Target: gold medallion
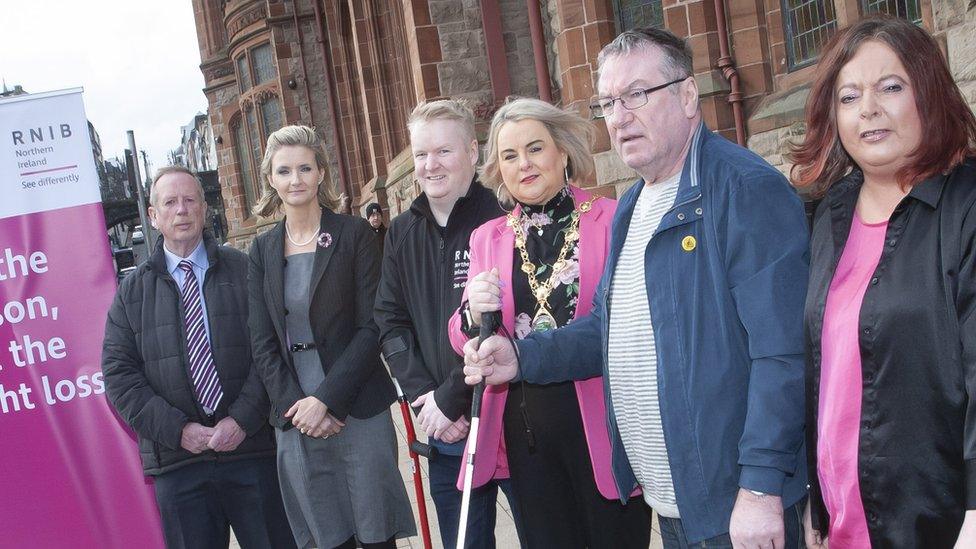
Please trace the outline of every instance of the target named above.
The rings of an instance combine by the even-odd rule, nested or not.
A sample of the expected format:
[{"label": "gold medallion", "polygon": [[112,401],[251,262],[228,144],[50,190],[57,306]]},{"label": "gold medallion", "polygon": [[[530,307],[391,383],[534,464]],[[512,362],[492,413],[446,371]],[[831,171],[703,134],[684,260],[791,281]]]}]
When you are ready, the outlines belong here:
[{"label": "gold medallion", "polygon": [[532,330],[536,332],[543,332],[554,329],[557,327],[556,321],[551,313],[544,307],[540,307],[539,311],[535,315],[531,323]]},{"label": "gold medallion", "polygon": [[557,328],[556,320],[549,309],[548,298],[558,282],[557,273],[562,271],[567,265],[566,258],[580,237],[579,228],[580,214],[587,212],[591,209],[592,204],[598,197],[577,204],[570,218],[570,224],[565,230],[564,242],[545,282],[539,282],[536,277],[538,269],[530,260],[526,246],[525,226],[523,222],[523,215],[516,216],[514,212],[509,212],[506,224],[511,228],[514,235],[514,244],[522,260],[521,270],[526,275],[529,286],[538,304],[538,311],[531,322],[532,331],[545,331]]}]

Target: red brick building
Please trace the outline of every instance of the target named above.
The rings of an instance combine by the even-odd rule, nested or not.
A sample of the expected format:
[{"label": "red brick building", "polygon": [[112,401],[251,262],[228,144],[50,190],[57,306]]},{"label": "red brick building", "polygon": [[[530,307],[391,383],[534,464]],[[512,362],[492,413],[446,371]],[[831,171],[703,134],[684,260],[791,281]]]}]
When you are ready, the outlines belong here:
[{"label": "red brick building", "polygon": [[[359,212],[371,201],[379,201],[392,217],[407,207],[419,190],[413,182],[405,119],[417,101],[460,96],[470,101],[484,127],[497,105],[511,94],[546,98],[583,114],[595,88],[596,53],[621,30],[644,25],[659,25],[689,39],[695,53],[694,64],[707,125],[731,139],[739,139],[785,171],[781,145],[792,135],[802,132],[802,110],[820,48],[831,33],[870,12],[881,11],[911,19],[937,36],[946,49],[954,75],[971,103],[976,105],[976,0],[193,0],[201,57],[231,240],[244,246],[263,223],[248,213],[260,193],[260,161],[267,134],[284,124],[301,123],[315,126],[328,143],[330,180],[349,197],[350,211]],[[595,146],[598,176],[587,184],[612,197],[633,175],[611,152],[604,130]]]}]

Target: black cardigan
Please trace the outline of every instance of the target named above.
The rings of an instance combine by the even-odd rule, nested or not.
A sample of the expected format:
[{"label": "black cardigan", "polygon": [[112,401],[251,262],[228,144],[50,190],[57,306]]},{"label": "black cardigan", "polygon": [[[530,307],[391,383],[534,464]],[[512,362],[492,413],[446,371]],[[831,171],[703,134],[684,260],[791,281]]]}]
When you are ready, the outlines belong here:
[{"label": "black cardigan", "polygon": [[[976,364],[976,161],[971,159],[947,175],[936,176],[916,185],[895,209],[889,222],[881,258],[864,296],[859,319],[859,342],[862,365],[863,389],[858,461],[860,490],[871,541],[874,547],[953,547],[967,510],[976,508]],[[811,245],[811,276],[806,305],[807,381],[807,443],[813,525],[826,534],[829,518],[822,500],[817,469],[817,434],[823,318],[828,289],[847,240],[863,178],[857,171],[833,185],[815,215]]]},{"label": "black cardigan", "polygon": [[250,251],[249,285],[250,325],[254,360],[271,400],[271,423],[286,430],[292,423],[283,416],[295,402],[307,396],[318,397],[338,420],[344,420],[348,414],[358,418],[369,418],[388,409],[395,397],[393,385],[379,358],[378,333],[373,317],[373,303],[379,276],[379,245],[376,236],[365,220],[324,210],[321,218],[320,243],[316,248],[311,283],[309,317],[316,347],[325,375],[324,382],[309,395],[302,392],[286,341],[284,295],[284,220],[255,239]]}]

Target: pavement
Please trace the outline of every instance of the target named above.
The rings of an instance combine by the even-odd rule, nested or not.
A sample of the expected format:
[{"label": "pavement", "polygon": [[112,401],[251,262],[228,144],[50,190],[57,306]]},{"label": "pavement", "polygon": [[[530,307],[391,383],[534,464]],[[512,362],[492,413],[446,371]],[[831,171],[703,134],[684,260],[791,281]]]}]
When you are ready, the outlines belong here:
[{"label": "pavement", "polygon": [[[413,462],[410,458],[406,441],[407,437],[399,404],[395,403],[390,411],[395,424],[398,440],[398,464],[412,507],[419,534],[420,530],[420,522],[413,480]],[[503,494],[499,493],[497,506],[495,536],[497,549],[514,549],[519,547],[515,526],[507,500]],[[421,475],[424,480],[424,493],[431,532],[432,544],[433,549],[444,549],[440,539],[439,528],[433,503],[429,496],[427,462],[421,457]],[[397,548],[424,549],[422,537],[418,536],[397,540]],[[663,549],[657,523],[656,517],[652,527],[652,534],[649,549]],[[231,549],[240,549],[235,539],[231,539]],[[419,436],[422,441],[426,441],[426,436],[420,432]]]},{"label": "pavement", "polygon": [[[420,525],[413,482],[413,462],[408,453],[406,432],[398,403],[391,410],[398,437],[398,463],[414,512],[414,517],[420,532]],[[496,516],[495,538],[497,549],[511,549],[520,548],[513,519],[506,497],[499,492]],[[436,515],[427,484],[427,464],[425,459],[421,458],[421,475],[424,480],[424,492],[433,548],[442,549]],[[397,548],[424,549],[423,539],[419,536],[398,540]],[[650,549],[662,549],[661,538],[655,518],[652,529]],[[426,441],[426,437],[422,432],[417,435],[422,441]]]}]

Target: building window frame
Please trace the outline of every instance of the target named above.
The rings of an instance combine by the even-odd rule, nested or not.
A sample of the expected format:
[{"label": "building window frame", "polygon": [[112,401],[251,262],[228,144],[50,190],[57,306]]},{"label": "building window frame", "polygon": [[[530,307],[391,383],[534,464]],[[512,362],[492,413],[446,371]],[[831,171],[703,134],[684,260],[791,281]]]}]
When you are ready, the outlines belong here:
[{"label": "building window frame", "polygon": [[[905,19],[920,27],[923,23],[923,10],[924,8],[922,0],[859,0],[861,12],[865,17],[876,13],[883,13]],[[915,12],[916,17],[909,18],[911,11]],[[893,6],[894,12],[890,11]]]},{"label": "building window frame", "polygon": [[[263,187],[261,171],[261,163],[266,148],[267,140],[271,133],[284,125],[284,119],[280,97],[271,91],[264,91],[254,97],[246,100],[231,122],[231,132],[233,143],[234,154],[239,166],[238,172],[244,192],[245,210],[248,215],[263,193]],[[267,105],[273,103],[277,114],[277,127],[269,127]],[[242,136],[245,142],[239,142]]]},{"label": "building window frame", "polygon": [[[244,94],[251,90],[274,82],[277,74],[277,63],[272,44],[266,41],[247,48],[234,59],[234,64],[240,93]],[[256,54],[260,51],[262,55],[264,51],[268,51],[267,62],[268,76],[261,81],[262,76],[255,64]]]},{"label": "building window frame", "polygon": [[[628,25],[624,18],[625,7],[624,0],[612,0],[612,7],[614,14],[618,34],[625,31],[634,29],[639,27]],[[656,11],[660,18],[660,23],[652,27],[666,29],[666,24],[664,16],[664,9],[662,0],[652,0],[644,2],[644,6]]]},{"label": "building window frame", "polygon": [[[787,68],[790,73],[817,63],[821,48],[838,27],[837,10],[833,0],[780,0],[782,23],[784,34],[787,57]],[[807,42],[808,47],[806,52],[797,51],[797,42],[809,39],[820,43]],[[806,28],[797,28],[801,23],[814,24]],[[816,10],[816,12],[800,13],[802,9]],[[813,17],[817,17],[817,21],[812,21]]]},{"label": "building window frame", "polygon": [[233,60],[238,79],[239,97],[239,109],[230,122],[233,153],[238,165],[238,173],[243,192],[244,218],[250,217],[252,210],[261,197],[264,187],[260,168],[268,137],[287,122],[278,86],[279,73],[272,43],[267,40],[244,48]]},{"label": "building window frame", "polygon": [[250,156],[250,142],[248,136],[248,128],[244,121],[244,113],[240,112],[232,121],[230,125],[233,144],[233,153],[238,166],[237,171],[243,192],[244,208],[244,218],[249,217],[251,211],[260,198],[259,187],[256,183],[255,173]]}]

